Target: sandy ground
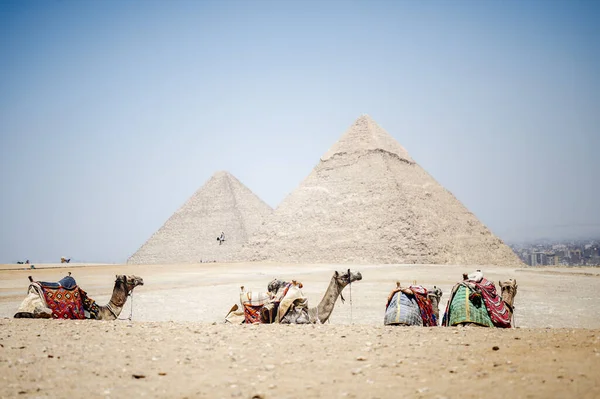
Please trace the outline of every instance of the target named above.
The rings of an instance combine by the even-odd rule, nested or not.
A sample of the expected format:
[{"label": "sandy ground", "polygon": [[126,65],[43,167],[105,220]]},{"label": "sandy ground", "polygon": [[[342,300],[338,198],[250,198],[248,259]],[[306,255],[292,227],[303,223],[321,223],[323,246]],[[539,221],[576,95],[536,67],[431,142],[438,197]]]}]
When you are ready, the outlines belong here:
[{"label": "sandy ground", "polygon": [[[330,265],[204,264],[153,266],[112,265],[88,267],[39,268],[35,270],[5,270],[11,267],[0,265],[0,397],[188,397],[295,398],[337,397],[378,398],[397,397],[452,398],[505,397],[509,391],[513,397],[600,397],[600,310],[596,305],[599,298],[600,269],[586,268],[521,269],[481,266],[487,277],[493,280],[516,278],[520,287],[515,301],[517,329],[505,330],[471,328],[402,328],[382,326],[385,299],[397,281],[439,286],[444,292],[441,313],[453,284],[472,268],[454,266],[396,265],[351,266],[362,273],[363,279],[345,290],[346,303],[337,302],[330,324],[318,326],[291,326],[271,325],[235,326],[219,324],[230,306],[237,301],[240,284],[261,292],[273,277],[303,281],[310,304],[316,305],[335,270],[349,267]],[[17,320],[11,318],[27,290],[27,276],[50,281],[61,279],[70,270],[82,288],[102,304],[108,300],[116,274],[135,274],[144,278],[145,285],[136,289],[133,299],[133,321],[96,321]],[[122,316],[129,316],[130,304],[126,306]]]}]

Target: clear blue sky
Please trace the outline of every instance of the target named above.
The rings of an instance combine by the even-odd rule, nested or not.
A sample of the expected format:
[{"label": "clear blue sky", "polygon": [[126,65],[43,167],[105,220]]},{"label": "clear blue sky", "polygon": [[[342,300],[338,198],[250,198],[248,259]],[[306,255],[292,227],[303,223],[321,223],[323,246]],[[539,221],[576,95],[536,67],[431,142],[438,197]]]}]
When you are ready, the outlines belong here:
[{"label": "clear blue sky", "polygon": [[600,233],[600,1],[331,1],[273,2],[229,1],[0,1],[0,263],[20,260],[55,261],[63,255],[82,261],[123,262],[217,170],[228,170],[273,208],[308,175],[319,159],[361,113],[368,113],[409,151],[413,158],[472,211],[499,236],[507,241]]}]

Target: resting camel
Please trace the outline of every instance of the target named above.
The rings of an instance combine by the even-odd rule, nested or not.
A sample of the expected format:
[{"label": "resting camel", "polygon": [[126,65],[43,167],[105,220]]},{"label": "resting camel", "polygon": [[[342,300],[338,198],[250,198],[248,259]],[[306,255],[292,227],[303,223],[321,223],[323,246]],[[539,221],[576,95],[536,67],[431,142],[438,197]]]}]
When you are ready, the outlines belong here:
[{"label": "resting camel", "polygon": [[353,273],[348,269],[348,271],[341,274],[336,271],[332,277],[329,285],[323,297],[318,305],[313,308],[309,308],[308,312],[310,323],[315,324],[324,324],[329,318],[333,310],[338,297],[341,297],[343,301],[342,290],[349,284],[353,282],[362,280],[361,272]]},{"label": "resting camel", "polygon": [[396,282],[396,287],[388,296],[384,318],[384,325],[419,326],[433,327],[438,325],[439,310],[438,306],[442,295],[442,290],[435,286],[428,290],[421,286],[414,284],[409,287],[401,287],[400,282]]},{"label": "resting camel", "polygon": [[[142,278],[134,275],[117,275],[111,298],[105,306],[99,305],[92,299],[88,297],[86,292],[79,288],[70,274],[56,283],[34,282],[31,276],[29,278],[31,282],[28,291],[28,295],[22,303],[14,316],[16,318],[75,318],[80,319],[85,318],[103,320],[114,320],[118,318],[127,300],[134,288],[145,283]],[[71,302],[60,308],[57,303],[55,292],[60,292],[64,298],[70,293]],[[47,292],[51,292],[50,298],[55,298],[50,302],[48,301]],[[80,298],[81,302],[77,303],[71,298]]]},{"label": "resting camel", "polygon": [[[349,270],[343,273],[334,272],[327,289],[319,304],[315,307],[309,308],[307,312],[308,318],[308,323],[314,324],[325,323],[330,318],[336,302],[339,296],[343,299],[342,292],[347,285],[356,281],[362,280],[362,276],[360,272],[353,273]],[[247,298],[252,298],[262,306],[266,297],[273,296],[276,291],[280,288],[284,287],[289,283],[279,280],[273,280],[268,287],[268,293],[251,293],[243,291],[244,287],[242,285],[242,293]],[[244,310],[236,304],[230,310],[224,321],[237,324],[244,323]],[[281,323],[294,323],[299,318],[297,313],[292,319],[287,314],[282,318]],[[292,285],[296,285],[295,281]],[[298,284],[300,288],[303,286]]]},{"label": "resting camel", "polygon": [[492,282],[484,278],[482,273],[479,271],[471,275],[463,274],[463,281],[454,286],[446,310],[443,322],[443,326],[479,326],[488,327],[511,328],[514,306],[514,299],[517,293],[517,281],[512,279],[500,283],[501,295],[497,295],[496,288]]},{"label": "resting camel", "polygon": [[99,305],[99,310],[95,319],[102,320],[114,320],[118,318],[128,298],[131,294],[134,288],[139,285],[143,285],[144,283],[142,278],[134,275],[116,275],[116,279],[111,298],[108,303],[104,306]]},{"label": "resting camel", "polygon": [[436,320],[439,320],[439,303],[443,294],[442,290],[436,286],[434,285],[433,289],[428,290],[427,298],[431,301],[433,312],[436,318]]}]

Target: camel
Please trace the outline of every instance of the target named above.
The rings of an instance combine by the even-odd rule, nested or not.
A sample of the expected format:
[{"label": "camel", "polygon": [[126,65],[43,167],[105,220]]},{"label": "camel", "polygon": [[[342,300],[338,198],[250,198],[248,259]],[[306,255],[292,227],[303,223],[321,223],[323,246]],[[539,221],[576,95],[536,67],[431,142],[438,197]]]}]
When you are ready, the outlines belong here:
[{"label": "camel", "polygon": [[[328,287],[323,297],[318,305],[305,311],[308,317],[307,324],[322,324],[329,320],[338,297],[341,297],[344,302],[342,292],[347,285],[353,282],[362,280],[362,276],[360,272],[352,273],[349,269],[347,272],[341,273],[335,271],[331,279]],[[268,284],[268,293],[257,293],[245,292],[242,285],[242,295],[246,298],[253,298],[258,306],[262,306],[264,302],[264,297],[274,297],[276,292],[281,288],[285,287],[289,283],[277,279]],[[225,322],[236,324],[244,323],[244,309],[236,304],[230,310],[226,317]],[[301,320],[306,320],[306,317],[301,316],[298,312],[291,312],[283,317],[280,322],[288,324],[295,324]],[[294,281],[292,285],[302,289],[302,284]]]},{"label": "camel", "polygon": [[452,291],[444,316],[443,325],[448,326],[471,326],[488,327],[511,328],[514,306],[514,299],[517,293],[517,281],[512,279],[503,282],[499,281],[501,296],[497,295],[495,285],[483,277],[483,273],[479,272],[469,275],[463,273],[463,282],[456,284]]},{"label": "camel", "polygon": [[[69,275],[61,280],[57,283],[34,282],[31,276],[29,276],[30,284],[28,291],[28,295],[22,303],[14,316],[16,318],[85,318],[101,320],[114,320],[118,318],[127,300],[136,286],[144,284],[143,278],[133,275],[117,275],[111,299],[105,306],[98,305],[94,300],[88,297],[86,292],[79,288],[74,279]],[[77,290],[78,296],[81,300],[82,309],[78,308],[74,309],[77,304],[72,302],[65,308],[69,308],[59,316],[51,307],[55,308],[54,303],[49,306],[44,293],[45,289],[56,290],[63,290],[63,292],[73,292]],[[75,294],[69,297],[72,298],[77,296]]]},{"label": "camel", "polygon": [[115,284],[111,298],[108,303],[104,306],[99,305],[95,319],[100,320],[116,320],[119,316],[128,298],[131,294],[134,288],[139,285],[143,285],[144,283],[142,278],[134,275],[124,276],[126,275],[116,275]]},{"label": "camel", "polygon": [[360,272],[352,273],[349,268],[348,271],[341,274],[336,271],[332,277],[329,285],[323,297],[317,307],[308,309],[309,321],[313,324],[324,324],[329,318],[333,310],[338,297],[341,297],[342,301],[344,301],[342,294],[343,289],[349,284],[353,282],[362,280],[362,276]]},{"label": "camel", "polygon": [[514,298],[516,297],[518,285],[516,279],[509,279],[504,282],[499,281],[499,285],[501,289],[501,296],[502,300],[508,309],[510,320],[513,320],[514,314]]},{"label": "camel", "polygon": [[434,315],[435,315],[437,321],[438,319],[439,321],[439,303],[443,294],[442,290],[436,286],[434,285],[433,289],[428,290],[427,298],[431,301]]},{"label": "camel", "polygon": [[396,282],[396,287],[388,296],[384,318],[384,325],[419,326],[433,327],[438,325],[439,309],[439,303],[443,291],[435,286],[428,290],[414,282],[410,287],[401,287],[400,282]]}]

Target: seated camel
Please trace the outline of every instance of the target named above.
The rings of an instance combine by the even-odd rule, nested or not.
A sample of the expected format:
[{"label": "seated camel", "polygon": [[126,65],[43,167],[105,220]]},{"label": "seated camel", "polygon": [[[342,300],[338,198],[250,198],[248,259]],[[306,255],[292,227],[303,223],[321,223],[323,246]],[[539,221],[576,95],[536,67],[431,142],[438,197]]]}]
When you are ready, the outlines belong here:
[{"label": "seated camel", "polygon": [[497,295],[496,287],[492,282],[483,277],[483,273],[479,270],[471,274],[463,274],[463,281],[456,284],[453,288],[442,322],[442,326],[465,326],[470,325],[487,327],[510,328],[512,324],[512,319],[514,308],[513,304],[518,288],[517,281],[512,279],[500,283],[501,295]]},{"label": "seated camel", "polygon": [[384,325],[424,326],[431,327],[438,325],[439,311],[439,303],[443,291],[435,286],[429,290],[421,286],[413,285],[406,287],[402,287],[398,281],[396,288],[389,294],[386,305],[386,310],[384,316]]},{"label": "seated camel", "polygon": [[45,282],[35,281],[29,276],[30,283],[27,296],[22,303],[14,316],[16,318],[43,318],[66,319],[84,319],[113,320],[117,319],[134,288],[144,284],[141,277],[133,276],[117,275],[111,298],[106,306],[99,305],[92,299],[77,284],[74,278],[70,274],[57,282]]},{"label": "seated camel", "polygon": [[316,307],[308,308],[307,298],[301,293],[302,284],[294,280],[290,283],[276,279],[270,282],[265,293],[246,292],[242,285],[240,297],[241,307],[236,304],[230,310],[226,317],[226,322],[237,324],[246,323],[270,323],[293,324],[318,324],[325,323],[331,315],[338,297],[344,301],[342,294],[343,289],[353,282],[362,280],[361,272],[354,273],[349,270],[343,273],[335,272],[321,301]]}]

